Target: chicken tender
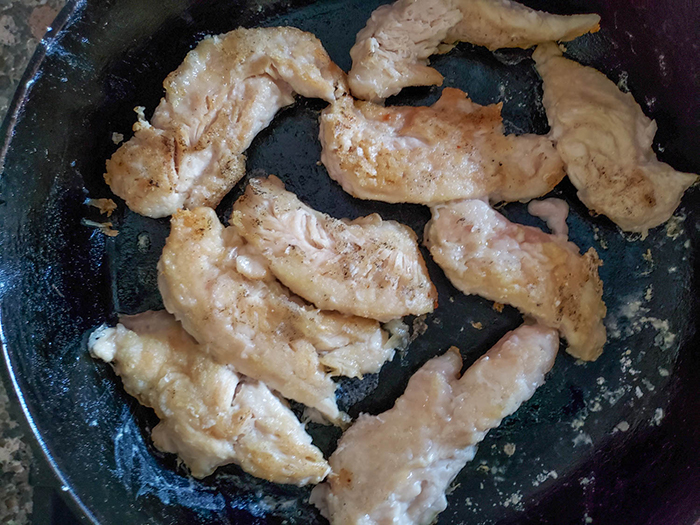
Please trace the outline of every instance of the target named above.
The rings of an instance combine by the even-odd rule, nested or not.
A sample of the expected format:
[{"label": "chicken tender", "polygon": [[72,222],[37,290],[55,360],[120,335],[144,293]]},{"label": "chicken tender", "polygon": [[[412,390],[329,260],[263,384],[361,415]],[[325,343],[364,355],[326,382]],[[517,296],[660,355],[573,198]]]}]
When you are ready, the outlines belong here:
[{"label": "chicken tender", "polygon": [[554,363],[559,344],[556,331],[537,325],[521,327],[507,334],[459,378],[463,360],[455,348],[429,361],[412,376],[404,393],[390,410],[377,416],[361,415],[353,426],[341,437],[336,450],[329,459],[332,471],[326,482],[313,488],[311,500],[334,525],[428,525],[447,507],[445,491],[464,465],[473,459],[478,443],[484,439],[487,433],[532,396]]},{"label": "chicken tender", "polygon": [[667,221],[678,206],[685,190],[697,180],[697,175],[679,172],[667,164],[658,161],[651,147],[657,127],[655,122],[646,117],[631,94],[621,92],[616,85],[600,72],[565,58],[556,43],[539,45],[533,55],[537,69],[544,82],[544,104],[551,128],[550,136],[555,142],[565,164],[567,174],[578,191],[578,197],[593,212],[607,216],[623,230],[642,233],[645,237],[648,230]]},{"label": "chicken tender", "polygon": [[122,380],[125,390],[145,405],[153,408],[161,421],[152,431],[153,442],[159,450],[178,454],[196,478],[210,476],[218,466],[234,463],[250,474],[274,482],[301,485],[320,482],[329,472],[328,464],[291,410],[262,383],[238,375],[231,367],[219,364],[194,340],[169,313],[162,311],[123,317],[115,328],[101,328],[90,335],[89,348],[93,355],[111,364]]},{"label": "chicken tender", "polygon": [[135,135],[107,161],[105,179],[114,193],[123,198],[132,210],[150,217],[165,217],[184,207],[215,206],[245,173],[245,151],[258,133],[267,126],[280,108],[292,104],[294,93],[331,102],[338,92],[348,92],[344,73],[331,61],[318,39],[311,34],[289,27],[239,29],[222,35],[205,38],[189,53],[180,67],[169,75],[164,82],[165,94],[149,123],[144,116],[144,108],[137,108],[138,121],[133,128]]},{"label": "chicken tender", "polygon": [[441,85],[443,78],[438,71],[428,66],[430,56],[450,48],[442,42],[452,43],[464,41],[494,49],[509,47],[528,48],[542,42],[553,40],[569,41],[588,32],[598,31],[600,16],[593,14],[565,16],[540,12],[509,0],[399,0],[395,3],[381,6],[373,12],[365,27],[357,35],[355,44],[350,52],[353,61],[348,80],[353,95],[358,98],[378,102],[399,92],[406,86]]},{"label": "chicken tender", "polygon": [[577,246],[558,235],[547,234],[536,228],[513,223],[480,200],[465,200],[434,207],[431,221],[426,225],[425,242],[435,261],[443,270],[454,286],[466,294],[476,294],[491,300],[515,306],[524,314],[533,317],[542,324],[558,329],[568,342],[567,352],[582,360],[595,360],[601,353],[607,337],[603,321],[607,311],[602,298],[603,286],[598,274],[598,268],[602,263],[593,247],[581,256]]},{"label": "chicken tender", "polygon": [[235,203],[232,221],[239,233],[265,257],[273,274],[293,292],[312,302],[319,308],[375,319],[385,322],[410,314],[419,315],[432,312],[437,300],[437,292],[429,278],[425,264],[417,245],[415,233],[409,228],[394,221],[383,221],[377,213],[354,221],[339,220],[314,210],[304,204],[292,193],[285,190],[284,185],[278,178],[271,176],[266,179],[251,179],[244,195]]},{"label": "chicken tender", "polygon": [[481,106],[470,101],[463,91],[446,87],[437,103],[429,107],[384,107],[368,102],[355,102],[351,97],[341,97],[321,113],[320,138],[323,148],[321,158],[331,177],[342,185],[343,189],[355,197],[395,203],[400,202],[418,203],[430,205],[463,198],[488,198],[492,201],[526,201],[545,194],[555,187],[564,176],[563,164],[551,141],[547,137],[531,134],[518,136],[502,134],[501,104]]},{"label": "chicken tender", "polygon": [[291,293],[272,276],[265,260],[258,251],[244,241],[233,227],[224,228],[212,209],[201,207],[191,211],[181,210],[171,217],[171,231],[158,264],[158,284],[166,309],[175,315],[200,344],[204,344],[219,362],[230,364],[240,373],[263,382],[286,397],[316,409],[336,424],[342,422],[344,414],[339,413],[335,398],[335,384],[331,379],[332,375],[358,376],[379,370],[382,364],[393,356],[395,341],[389,338],[376,321],[316,309]]}]

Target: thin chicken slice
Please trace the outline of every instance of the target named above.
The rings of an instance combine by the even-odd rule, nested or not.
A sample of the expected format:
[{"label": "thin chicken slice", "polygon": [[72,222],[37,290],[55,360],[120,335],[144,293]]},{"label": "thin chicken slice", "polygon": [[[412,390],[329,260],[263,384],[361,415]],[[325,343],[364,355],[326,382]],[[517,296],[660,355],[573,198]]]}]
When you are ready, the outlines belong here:
[{"label": "thin chicken slice", "polygon": [[484,439],[489,430],[498,426],[503,418],[513,413],[533,395],[554,363],[559,344],[556,331],[537,325],[521,327],[507,334],[459,378],[463,360],[455,348],[429,361],[411,377],[405,392],[390,410],[377,416],[361,415],[353,426],[344,433],[329,460],[332,471],[327,480],[313,490],[311,500],[334,525],[428,525],[447,507],[445,491],[464,465],[473,459],[478,443]]},{"label": "thin chicken slice", "polygon": [[273,274],[293,292],[312,302],[319,308],[375,319],[385,322],[411,314],[418,315],[432,312],[437,300],[437,292],[430,279],[414,233],[411,229],[394,221],[383,221],[377,213],[354,221],[339,220],[314,210],[300,201],[293,193],[285,190],[284,185],[278,178],[271,176],[266,179],[256,178],[251,180],[244,195],[235,203],[232,221],[239,233],[265,257]]},{"label": "thin chicken slice", "polygon": [[433,207],[431,221],[426,225],[425,242],[437,264],[441,267],[454,286],[466,294],[476,294],[500,303],[510,304],[545,325],[558,329],[568,342],[567,352],[583,360],[595,360],[601,353],[607,337],[603,321],[607,311],[602,298],[603,286],[598,274],[598,267],[602,264],[595,249],[591,248],[581,256],[578,247],[563,236],[547,234],[536,228],[512,223],[481,200],[466,200]]},{"label": "thin chicken slice", "polygon": [[463,198],[488,198],[492,201],[525,201],[545,194],[555,187],[564,176],[563,164],[553,144],[547,137],[531,134],[516,136],[503,134],[500,104],[481,106],[472,102],[463,91],[446,87],[437,103],[429,107],[384,107],[368,102],[356,102],[350,97],[341,97],[321,113],[320,138],[323,147],[321,158],[331,177],[342,185],[343,189],[355,197],[395,203],[400,202],[418,203],[430,205]]},{"label": "thin chicken slice", "polygon": [[508,0],[399,0],[395,3],[381,6],[373,12],[365,27],[357,35],[355,44],[350,52],[353,61],[348,80],[353,95],[358,98],[378,102],[401,91],[406,86],[441,85],[443,78],[438,71],[428,66],[430,56],[450,48],[440,44],[464,41],[494,49],[509,47],[527,48],[550,40],[570,40],[599,28],[600,17],[596,14],[564,16],[537,11]]},{"label": "thin chicken slice", "polygon": [[316,409],[333,422],[340,423],[344,416],[338,410],[335,398],[335,384],[331,379],[331,375],[361,376],[365,373],[376,372],[384,362],[393,356],[396,341],[389,338],[376,321],[316,309],[292,294],[272,276],[265,260],[255,248],[245,242],[233,227],[224,228],[212,209],[201,207],[191,211],[181,210],[171,217],[171,230],[159,262],[158,284],[165,306],[201,344],[205,344],[218,361],[232,365],[240,373],[263,382],[286,397]]},{"label": "thin chicken slice", "polygon": [[560,15],[548,13],[532,9],[512,0],[455,0],[457,5],[463,16],[459,23],[449,30],[446,41],[451,43],[463,41],[486,47],[491,50],[503,48],[519,48],[526,49],[543,42],[554,41],[569,41],[590,32],[599,31],[600,15],[594,14]]},{"label": "thin chicken slice", "polygon": [[295,93],[332,102],[338,92],[348,92],[344,73],[333,63],[315,36],[291,27],[238,29],[223,35],[206,37],[189,53],[180,67],[164,80],[165,95],[149,123],[144,117],[143,108],[137,108],[138,120],[133,129],[136,134],[107,161],[105,179],[114,193],[123,198],[132,210],[149,217],[165,217],[184,207],[215,206],[245,173],[245,151],[255,136],[269,124],[279,109],[293,103]]},{"label": "thin chicken slice", "polygon": [[234,463],[250,474],[274,482],[301,485],[320,482],[329,473],[329,466],[291,410],[262,383],[238,375],[231,367],[217,364],[169,313],[161,311],[123,317],[115,328],[102,328],[90,335],[89,348],[93,355],[111,364],[122,380],[125,390],[145,405],[153,408],[161,421],[152,429],[152,439],[158,450],[178,454],[195,477],[200,478],[211,475],[218,466]]},{"label": "thin chicken slice", "polygon": [[578,191],[578,197],[593,212],[607,216],[624,230],[646,234],[648,230],[667,221],[679,204],[685,190],[697,180],[697,175],[679,172],[667,164],[658,161],[652,149],[652,143],[657,127],[655,122],[646,117],[631,94],[621,92],[616,85],[600,72],[565,58],[556,43],[539,45],[533,55],[537,68],[544,81],[544,102],[551,128],[551,135],[565,163],[567,174]]}]

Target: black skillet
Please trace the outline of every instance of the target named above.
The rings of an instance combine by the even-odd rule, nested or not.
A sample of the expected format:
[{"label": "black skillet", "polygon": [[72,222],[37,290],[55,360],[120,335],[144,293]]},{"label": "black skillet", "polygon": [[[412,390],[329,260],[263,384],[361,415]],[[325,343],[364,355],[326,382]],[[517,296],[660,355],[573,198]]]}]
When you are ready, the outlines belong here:
[{"label": "black skillet", "polygon": [[[307,502],[309,490],[258,481],[230,465],[201,482],[188,477],[173,456],[158,453],[148,439],[156,417],[125,394],[110,368],[89,358],[85,340],[92,329],[118,315],[162,307],[155,283],[155,265],[168,230],[168,220],[149,220],[128,211],[121,201],[112,221],[120,235],[107,238],[83,220],[101,221],[98,211],[83,204],[87,197],[111,197],[102,177],[104,162],[116,148],[111,134],[130,136],[134,105],[145,105],[149,114],[162,96],[161,81],[205,34],[226,32],[238,26],[291,25],[316,33],[341,68],[350,67],[348,52],[356,33],[381,0],[291,1],[115,1],[71,3],[66,7],[35,56],[2,129],[4,170],[0,180],[0,290],[3,348],[9,372],[34,433],[63,488],[87,519],[101,524],[244,523],[325,523]],[[653,230],[647,239],[622,234],[604,217],[591,217],[565,181],[553,193],[571,203],[571,238],[583,251],[592,245],[601,253],[610,338],[603,355],[596,363],[579,364],[562,351],[546,384],[512,417],[487,436],[476,457],[455,480],[440,524],[495,523],[693,524],[700,514],[700,352],[696,327],[700,192],[691,188],[670,224]],[[598,68],[633,94],[659,126],[656,145],[661,159],[682,170],[700,172],[700,55],[698,43],[699,10],[694,0],[532,1],[528,4],[556,12],[598,11],[603,17],[602,30],[568,45],[570,56]],[[354,415],[388,409],[411,375],[424,361],[456,344],[469,364],[522,319],[511,307],[497,313],[488,301],[458,293],[430,261],[430,272],[440,292],[440,308],[426,319],[428,329],[376,376],[340,383],[340,405]],[[300,99],[257,137],[249,151],[248,170],[277,174],[310,205],[341,218],[375,213],[407,223],[421,234],[428,209],[354,200],[333,183],[318,164],[317,120],[322,101]],[[540,103],[541,85],[527,51],[488,52],[465,43],[432,62],[446,76],[445,85],[462,88],[481,104],[503,101],[508,132],[547,132],[546,116]],[[423,104],[436,100],[439,88],[409,89],[388,103]],[[315,440],[327,453],[332,450],[339,431],[311,425]],[[544,227],[516,203],[502,209],[511,219]],[[219,216],[226,219],[240,186],[219,206]]]}]

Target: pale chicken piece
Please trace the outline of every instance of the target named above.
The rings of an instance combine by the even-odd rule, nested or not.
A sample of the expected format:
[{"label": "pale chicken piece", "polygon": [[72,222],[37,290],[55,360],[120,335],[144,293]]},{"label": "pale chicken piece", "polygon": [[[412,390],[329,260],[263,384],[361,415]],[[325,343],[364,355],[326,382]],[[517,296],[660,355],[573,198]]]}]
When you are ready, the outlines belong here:
[{"label": "pale chicken piece", "polygon": [[265,260],[256,249],[244,241],[233,227],[224,228],[211,208],[178,211],[171,219],[171,231],[158,264],[158,284],[165,306],[201,344],[205,344],[217,360],[231,365],[242,374],[261,381],[284,396],[316,409],[333,422],[340,424],[345,417],[336,406],[334,375],[361,376],[365,373],[377,372],[384,362],[394,356],[395,341],[387,336],[377,321],[318,310],[292,294],[272,276]]},{"label": "pale chicken piece", "polygon": [[244,195],[235,203],[232,222],[240,234],[266,258],[274,275],[293,292],[315,304],[318,308],[375,319],[385,322],[411,314],[418,315],[432,312],[437,300],[437,292],[430,279],[414,233],[410,228],[394,221],[383,221],[379,215],[375,214],[352,221],[340,220],[316,211],[304,204],[275,176],[265,179],[257,178],[251,179]]},{"label": "pale chicken piece", "polygon": [[577,246],[559,235],[547,234],[536,228],[512,223],[481,200],[466,200],[433,207],[431,221],[426,225],[425,242],[435,261],[443,270],[454,286],[466,294],[477,294],[490,300],[515,306],[524,314],[533,317],[542,324],[558,329],[568,343],[567,352],[583,360],[595,360],[601,353],[606,340],[606,331],[603,322],[607,310],[602,299],[603,286],[598,274],[598,268],[602,263],[593,247],[581,256]]},{"label": "pale chicken piece", "polygon": [[463,41],[486,47],[491,50],[503,48],[529,48],[543,42],[554,41],[569,41],[590,32],[599,31],[600,15],[594,14],[559,15],[532,9],[517,2],[509,0],[455,0],[456,4],[463,15],[462,20],[449,30],[446,42],[456,42]]},{"label": "pale chicken piece", "polygon": [[593,212],[607,216],[623,230],[646,234],[648,230],[667,221],[678,206],[685,190],[697,180],[698,175],[679,172],[667,164],[658,161],[652,149],[652,143],[657,127],[655,122],[646,117],[631,94],[621,92],[615,84],[599,71],[564,58],[558,46],[553,43],[539,45],[533,54],[538,71],[543,79],[544,93],[543,101],[551,128],[550,135],[565,163],[567,174],[578,191],[578,197]]},{"label": "pale chicken piece", "polygon": [[262,383],[238,375],[231,367],[218,364],[182,327],[173,316],[164,311],[122,317],[115,328],[100,328],[90,336],[89,349],[93,355],[111,364],[122,380],[125,390],[145,405],[153,408],[161,421],[152,429],[152,440],[159,450],[177,454],[189,468],[194,477],[201,478],[212,474],[217,467],[234,462],[250,474],[274,482],[301,485],[320,482],[329,473],[329,466],[291,410]]},{"label": "pale chicken piece", "polygon": [[547,137],[532,134],[504,136],[500,104],[481,106],[472,102],[463,91],[446,87],[437,103],[429,107],[384,107],[368,102],[356,102],[350,97],[341,97],[322,112],[320,130],[322,149],[321,159],[333,179],[340,183],[344,190],[358,198],[391,202],[434,204],[462,198],[488,198],[492,201],[526,201],[547,193],[555,187],[564,176],[563,164],[553,144]]},{"label": "pale chicken piece", "polygon": [[358,98],[378,102],[401,91],[406,86],[442,85],[443,77],[438,71],[428,66],[428,58],[436,53],[441,42],[446,39],[449,30],[462,19],[462,14],[450,0],[399,0],[394,3],[381,6],[373,12],[365,27],[356,35],[356,42],[350,51],[353,66],[348,75],[348,82],[353,95]]},{"label": "pale chicken piece", "polygon": [[478,443],[507,416],[512,414],[533,395],[554,363],[559,344],[556,331],[539,325],[521,327],[507,334],[459,378],[463,360],[455,348],[429,361],[412,376],[404,393],[390,410],[377,416],[362,415],[343,435],[329,461],[332,471],[324,483],[313,488],[311,500],[334,525],[429,525],[447,506],[445,491],[464,465],[474,457]]},{"label": "pale chicken piece", "polygon": [[114,193],[123,198],[132,210],[149,217],[165,217],[184,207],[215,206],[245,173],[245,151],[257,134],[269,124],[279,109],[294,102],[294,93],[331,102],[339,94],[348,90],[344,73],[332,62],[318,39],[311,34],[291,27],[238,29],[223,35],[207,37],[189,52],[182,65],[164,80],[165,95],[148,123],[141,108],[137,108],[138,121],[133,128],[136,135],[118,149],[106,165],[105,179]]},{"label": "pale chicken piece", "polygon": [[540,200],[533,200],[528,203],[528,213],[545,221],[548,227],[554,235],[560,236],[566,240],[568,237],[568,226],[566,222],[569,212],[569,205],[565,201],[555,198]]},{"label": "pale chicken piece", "polygon": [[350,52],[353,61],[348,80],[353,95],[358,98],[378,102],[401,91],[405,86],[442,85],[443,77],[438,71],[428,66],[430,55],[450,49],[443,42],[452,43],[464,41],[494,49],[509,47],[527,48],[550,40],[571,40],[588,32],[598,31],[600,16],[593,14],[563,16],[537,11],[510,0],[399,0],[394,3],[381,6],[373,12],[365,27],[357,35],[355,44]]}]

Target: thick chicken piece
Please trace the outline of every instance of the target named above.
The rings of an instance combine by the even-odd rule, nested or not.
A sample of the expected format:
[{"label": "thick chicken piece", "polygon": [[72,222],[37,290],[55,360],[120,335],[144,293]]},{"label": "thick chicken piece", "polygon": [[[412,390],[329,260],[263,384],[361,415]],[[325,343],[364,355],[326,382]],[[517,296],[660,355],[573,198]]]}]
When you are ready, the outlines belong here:
[{"label": "thick chicken piece", "polygon": [[607,337],[603,321],[607,311],[602,298],[603,286],[598,274],[598,267],[602,264],[595,250],[591,248],[581,256],[578,247],[560,235],[547,234],[536,228],[513,223],[480,200],[466,200],[433,207],[431,221],[426,225],[425,242],[437,264],[441,267],[454,286],[466,294],[476,294],[497,302],[513,305],[526,315],[534,317],[539,323],[558,329],[568,342],[567,352],[583,360],[595,360],[601,353]]},{"label": "thick chicken piece", "polygon": [[246,472],[270,481],[300,485],[320,482],[330,470],[327,463],[291,410],[262,383],[238,375],[231,367],[217,364],[169,313],[161,311],[123,317],[115,328],[101,328],[90,336],[89,347],[92,354],[111,364],[122,379],[125,390],[145,405],[153,408],[161,421],[152,431],[152,438],[157,448],[165,452],[176,453],[190,469],[193,476],[200,478],[210,475],[217,467],[231,463],[239,464]]},{"label": "thick chicken piece", "polygon": [[600,72],[564,58],[556,43],[539,45],[533,55],[537,68],[544,81],[544,103],[551,128],[550,136],[555,142],[565,164],[567,174],[578,191],[578,197],[593,212],[606,215],[624,230],[645,234],[648,230],[667,221],[679,204],[685,190],[697,180],[697,175],[679,172],[658,160],[651,147],[657,127],[655,122],[646,117],[631,94],[621,92],[616,85]]},{"label": "thick chicken piece", "polygon": [[292,294],[273,277],[259,252],[243,240],[233,227],[223,228],[213,209],[201,207],[191,211],[181,210],[171,217],[171,230],[159,262],[158,284],[165,306],[201,344],[205,344],[219,362],[230,364],[240,373],[263,382],[286,397],[316,409],[333,422],[340,423],[344,415],[339,413],[335,399],[335,385],[330,375],[358,376],[378,371],[382,364],[393,356],[395,341],[387,336],[376,321],[317,310]]},{"label": "thick chicken piece", "polygon": [[345,191],[358,198],[384,201],[435,204],[461,198],[488,198],[492,201],[525,201],[543,195],[555,187],[564,176],[563,164],[551,141],[547,137],[530,134],[518,136],[502,134],[501,104],[481,106],[472,102],[463,91],[447,87],[437,102],[431,107],[384,107],[368,102],[356,102],[350,97],[341,97],[321,113],[320,137],[323,147],[321,159],[333,179],[340,183]]},{"label": "thick chicken piece", "polygon": [[515,412],[519,406],[533,395],[554,363],[559,344],[556,331],[536,325],[523,326],[507,334],[459,378],[462,362],[459,352],[453,348],[445,354],[429,361],[412,376],[404,393],[390,410],[377,416],[361,415],[353,426],[344,433],[329,460],[332,471],[327,480],[313,490],[311,500],[334,525],[428,525],[447,505],[445,490],[467,462],[473,459],[478,443],[484,439],[489,430],[498,426],[503,418]]},{"label": "thick chicken piece", "polygon": [[235,203],[232,221],[239,233],[265,257],[273,274],[293,292],[312,302],[319,308],[375,319],[385,322],[411,314],[418,315],[432,312],[437,300],[437,292],[430,279],[413,230],[394,221],[383,221],[377,213],[354,221],[339,220],[314,210],[300,201],[293,193],[285,190],[284,185],[278,178],[271,176],[266,179],[251,179],[244,195]]},{"label": "thick chicken piece", "polygon": [[450,48],[440,44],[464,41],[495,49],[507,47],[527,48],[542,42],[553,40],[571,40],[588,32],[598,30],[600,18],[597,14],[562,16],[537,11],[508,0],[399,0],[395,3],[381,6],[373,12],[365,27],[357,35],[355,44],[350,52],[353,62],[348,80],[353,95],[358,98],[378,102],[397,93],[406,86],[441,85],[443,78],[438,71],[428,66],[430,56]]},{"label": "thick chicken piece", "polygon": [[145,119],[142,108],[137,108],[138,121],[134,126],[135,135],[107,161],[105,179],[115,194],[123,198],[132,210],[149,217],[165,217],[184,207],[215,206],[245,173],[245,151],[255,136],[268,125],[279,109],[293,103],[295,93],[332,102],[337,92],[348,92],[344,74],[330,59],[318,39],[311,34],[289,27],[238,29],[227,34],[205,38],[189,53],[180,67],[164,80],[165,96],[155,111],[150,124]]}]

